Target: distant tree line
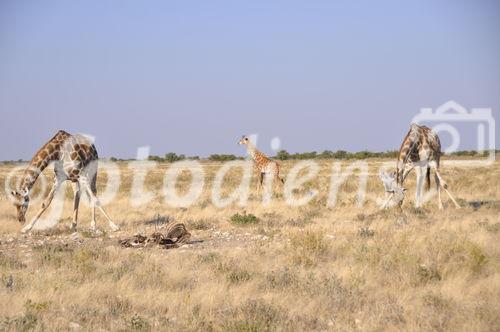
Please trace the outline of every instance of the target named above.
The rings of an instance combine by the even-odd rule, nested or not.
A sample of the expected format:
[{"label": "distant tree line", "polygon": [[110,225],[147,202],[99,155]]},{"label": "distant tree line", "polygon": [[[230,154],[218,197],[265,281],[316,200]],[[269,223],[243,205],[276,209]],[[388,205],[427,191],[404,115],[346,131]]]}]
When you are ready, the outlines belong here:
[{"label": "distant tree line", "polygon": [[[190,160],[198,160],[201,158],[198,156],[191,156],[187,157],[183,154],[178,155],[175,153],[167,153],[164,157],[156,156],[151,156],[147,159],[160,162],[174,162],[187,159]],[[213,154],[205,159],[212,161],[222,161],[241,160],[245,158],[239,157],[232,154]]]},{"label": "distant tree line", "polygon": [[243,160],[246,158],[242,157],[236,156],[232,154],[213,154],[208,157],[208,160],[215,161],[226,161],[239,160]]},{"label": "distant tree line", "polygon": [[[397,150],[382,152],[372,152],[367,150],[355,152],[350,152],[343,150],[332,151],[328,150],[319,153],[315,151],[311,152],[295,153],[290,153],[285,150],[280,150],[273,158],[279,160],[299,160],[322,159],[359,159],[357,160],[373,158],[397,158],[398,152]],[[186,159],[195,160],[202,159],[197,156],[187,157],[183,154],[179,155],[175,153],[167,153],[164,157],[154,156],[150,156],[148,159],[160,162],[173,162]],[[220,162],[236,160],[243,160],[246,158],[230,154],[213,154],[203,159]],[[476,151],[458,151],[448,155],[459,156],[479,156],[483,153]],[[495,152],[500,153],[500,149]]]},{"label": "distant tree line", "polygon": [[[458,151],[445,155],[462,156],[482,156],[487,154],[489,152],[485,151],[467,150],[461,150],[463,151]],[[495,150],[496,154],[500,154],[500,150]],[[444,151],[443,154],[445,154]]]},{"label": "distant tree line", "polygon": [[[326,150],[320,153],[314,152],[294,153],[290,153],[285,150],[280,150],[274,158],[281,160],[295,160],[318,159],[357,159],[380,158],[397,158],[398,154],[397,150],[382,152],[373,152],[365,150],[357,152],[349,152],[342,150],[338,150],[334,152],[329,150]],[[483,156],[487,152],[471,150],[464,150],[446,154],[443,151],[443,155],[460,156]],[[497,155],[500,151],[500,150],[496,150]]]},{"label": "distant tree line", "polygon": [[285,150],[280,150],[274,158],[281,160],[295,160],[318,159],[356,159],[379,158],[393,158],[397,157],[397,151],[377,152],[364,151],[354,152],[349,152],[342,150],[334,151],[326,150],[320,153],[313,151],[314,152],[294,153],[290,153]]},{"label": "distant tree line", "polygon": [[187,157],[183,154],[177,155],[177,154],[173,152],[169,152],[162,157],[153,155],[149,156],[148,159],[149,160],[160,162],[170,162],[170,163],[174,162],[188,159],[189,160],[197,160],[201,159],[197,156],[191,156]]},{"label": "distant tree line", "polygon": [[[316,152],[290,153],[285,150],[281,150],[272,158],[280,160],[295,160],[318,159],[357,159],[380,158],[397,158],[398,151],[374,152],[367,151],[349,152],[342,150],[333,151],[327,150],[320,153]],[[170,162],[170,163],[182,160],[198,160],[202,159],[198,156],[186,156],[183,154],[178,155],[175,153],[171,152],[164,155],[163,157],[154,155],[149,156],[148,160],[160,162]],[[236,160],[243,160],[246,158],[230,154],[213,154],[208,157],[203,159],[220,162]],[[471,150],[463,150],[447,154],[443,153],[443,154],[453,156],[468,156],[472,157],[476,156],[481,157],[485,156],[487,152]],[[2,161],[1,164],[15,164],[25,162],[24,160],[20,159],[18,160]],[[123,159],[114,157],[110,157],[109,160],[114,162],[121,161],[131,161],[136,159]],[[500,150],[496,150],[496,154],[500,154]]]}]

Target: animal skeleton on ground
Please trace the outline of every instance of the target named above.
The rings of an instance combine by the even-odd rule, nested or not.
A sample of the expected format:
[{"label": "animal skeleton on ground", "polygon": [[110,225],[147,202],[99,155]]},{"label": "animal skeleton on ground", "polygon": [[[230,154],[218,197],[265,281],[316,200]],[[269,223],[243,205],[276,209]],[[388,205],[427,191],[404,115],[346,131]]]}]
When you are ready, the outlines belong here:
[{"label": "animal skeleton on ground", "polygon": [[148,237],[140,235],[139,234],[129,238],[118,241],[122,246],[127,247],[144,247],[152,243],[162,246],[167,249],[177,248],[183,244],[185,244],[190,240],[191,234],[187,230],[184,224],[180,223],[174,223],[167,225],[165,232],[163,233],[156,231],[148,238]]}]

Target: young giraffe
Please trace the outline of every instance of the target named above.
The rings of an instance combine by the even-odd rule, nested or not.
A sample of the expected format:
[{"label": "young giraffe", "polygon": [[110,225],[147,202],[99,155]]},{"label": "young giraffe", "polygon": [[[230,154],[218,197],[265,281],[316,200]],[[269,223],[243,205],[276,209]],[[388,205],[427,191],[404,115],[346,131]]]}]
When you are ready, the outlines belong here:
[{"label": "young giraffe", "polygon": [[247,153],[250,155],[254,162],[254,165],[260,173],[260,179],[258,185],[259,192],[263,185],[264,176],[267,174],[275,177],[284,185],[284,181],[279,174],[280,170],[280,166],[277,162],[272,160],[265,155],[257,149],[247,136],[242,136],[238,143],[240,145],[247,145]]},{"label": "young giraffe", "polygon": [[[441,152],[441,145],[440,140],[436,133],[426,126],[420,126],[416,124],[412,124],[409,131],[403,141],[399,151],[396,172],[392,177],[381,173],[381,177],[384,182],[386,189],[392,185],[386,182],[391,181],[396,182],[391,187],[402,189],[404,181],[409,173],[413,168],[417,168],[416,206],[420,208],[424,175],[426,178],[426,189],[430,189],[430,172],[432,167],[435,172],[435,178],[438,195],[438,199],[439,209],[443,209],[441,197],[440,188],[443,188],[453,202],[457,209],[461,207],[455,200],[448,190],[448,186],[441,176],[439,171]],[[384,206],[388,203],[389,199]]]},{"label": "young giraffe", "polygon": [[19,222],[25,222],[25,216],[29,203],[29,194],[38,177],[45,168],[53,161],[55,175],[53,185],[49,194],[45,201],[44,201],[40,210],[31,221],[20,231],[24,233],[31,230],[35,224],[51,203],[56,192],[64,181],[68,180],[73,183],[74,194],[73,215],[72,229],[76,229],[80,196],[80,187],[87,193],[92,201],[92,215],[91,228],[95,229],[96,225],[95,218],[95,207],[99,208],[107,219],[112,230],[119,230],[118,226],[113,223],[111,219],[102,207],[96,195],[97,191],[96,186],[98,154],[94,145],[86,138],[80,135],[73,135],[61,130],[40,149],[34,156],[30,162],[29,166],[25,169],[20,186],[17,191],[11,191],[14,200],[14,204],[17,209],[17,215]]}]

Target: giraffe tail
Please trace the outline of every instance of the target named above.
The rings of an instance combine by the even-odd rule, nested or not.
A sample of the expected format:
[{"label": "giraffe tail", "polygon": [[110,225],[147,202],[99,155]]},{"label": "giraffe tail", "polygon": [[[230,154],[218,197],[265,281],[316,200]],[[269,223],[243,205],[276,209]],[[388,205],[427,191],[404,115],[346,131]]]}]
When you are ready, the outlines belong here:
[{"label": "giraffe tail", "polygon": [[276,162],[276,168],[277,166],[276,173],[276,178],[283,184],[285,183],[284,179],[280,176],[280,167],[279,163]]},{"label": "giraffe tail", "polygon": [[426,174],[426,181],[425,188],[426,190],[430,190],[431,183],[430,172],[430,167],[427,167]]},{"label": "giraffe tail", "polygon": [[285,183],[284,179],[279,175],[279,172],[278,174],[277,172],[276,177],[283,185]]}]

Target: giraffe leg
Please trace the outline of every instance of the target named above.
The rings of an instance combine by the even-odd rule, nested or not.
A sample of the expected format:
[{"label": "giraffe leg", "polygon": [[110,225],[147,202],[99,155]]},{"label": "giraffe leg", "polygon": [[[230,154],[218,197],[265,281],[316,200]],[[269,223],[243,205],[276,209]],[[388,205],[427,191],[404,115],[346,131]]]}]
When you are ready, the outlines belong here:
[{"label": "giraffe leg", "polygon": [[44,202],[43,201],[42,206],[39,211],[31,221],[31,222],[22,228],[21,232],[24,233],[30,231],[41,216],[46,210],[51,203],[56,192],[59,188],[61,184],[61,182],[57,177],[54,179],[54,183],[48,196]]},{"label": "giraffe leg", "polygon": [[265,173],[261,172],[260,175],[260,177],[258,185],[258,194],[260,194],[260,192],[263,186],[263,182]]},{"label": "giraffe leg", "polygon": [[436,174],[439,179],[440,183],[441,186],[450,198],[454,204],[456,208],[461,208],[461,207],[456,201],[449,191],[448,191],[447,187],[448,187],[446,183],[442,178],[438,170],[436,168]]},{"label": "giraffe leg", "polygon": [[422,188],[424,184],[424,178],[423,169],[422,167],[418,167],[416,174],[417,174],[417,178],[416,199],[416,207],[419,208],[421,207],[421,200],[422,192]]},{"label": "giraffe leg", "polygon": [[78,217],[79,204],[81,195],[80,186],[79,182],[74,182],[73,187],[74,195],[73,214],[73,219],[71,227],[72,230],[76,230]]},{"label": "giraffe leg", "polygon": [[279,169],[278,169],[275,175],[277,180],[283,185],[284,185],[284,181],[282,177],[281,179],[279,172]]},{"label": "giraffe leg", "polygon": [[91,230],[95,231],[96,229],[96,205],[94,201],[92,193],[93,193],[97,192],[91,188],[89,192],[87,183],[84,181],[82,181],[83,185],[83,189],[85,193],[86,192],[91,203],[91,221],[90,226]]},{"label": "giraffe leg", "polygon": [[436,186],[438,197],[438,204],[439,210],[443,210],[443,206],[441,196],[441,187],[440,180],[436,172],[435,172],[434,176],[435,178]]},{"label": "giraffe leg", "polygon": [[391,193],[383,204],[380,209],[384,209],[386,208],[388,204],[391,200],[394,195],[394,193]]},{"label": "giraffe leg", "polygon": [[94,183],[92,186],[87,182],[89,181],[84,180],[82,184],[85,188],[85,189],[91,200],[92,204],[92,214],[91,229],[95,229],[96,225],[95,220],[95,208],[97,207],[103,214],[108,221],[110,227],[112,231],[116,231],[120,228],[114,223],[110,217],[105,211],[96,195],[96,188]]},{"label": "giraffe leg", "polygon": [[92,203],[91,204],[91,222],[90,226],[91,230],[95,231],[96,229],[96,216],[95,212],[96,208],[95,204],[92,201],[92,199],[89,195],[89,199],[90,199]]},{"label": "giraffe leg", "polygon": [[279,181],[280,183],[281,181],[282,185],[284,185],[284,181],[283,178],[280,177],[280,168],[279,164],[276,164],[276,174],[275,172],[276,177]]},{"label": "giraffe leg", "polygon": [[[275,174],[275,178],[279,184],[280,182],[282,187],[284,184],[283,180],[280,178],[279,173],[279,169]],[[274,187],[277,185],[273,182],[273,190],[274,192]],[[278,191],[280,190],[279,188]]]}]

